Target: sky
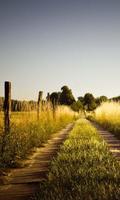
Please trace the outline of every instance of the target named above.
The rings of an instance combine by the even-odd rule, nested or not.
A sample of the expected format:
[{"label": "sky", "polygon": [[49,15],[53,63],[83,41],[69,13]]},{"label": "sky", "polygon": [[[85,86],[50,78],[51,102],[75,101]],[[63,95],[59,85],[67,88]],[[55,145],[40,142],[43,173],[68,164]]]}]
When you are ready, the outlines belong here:
[{"label": "sky", "polygon": [[88,92],[93,93],[95,97],[104,95],[111,97],[120,95],[120,14],[120,0],[0,0],[0,96],[4,96],[4,81],[11,81],[12,85],[12,98],[17,99],[31,99],[36,100],[40,90],[44,91],[44,97],[48,92],[59,91],[64,84],[71,88],[75,97],[82,96]]}]

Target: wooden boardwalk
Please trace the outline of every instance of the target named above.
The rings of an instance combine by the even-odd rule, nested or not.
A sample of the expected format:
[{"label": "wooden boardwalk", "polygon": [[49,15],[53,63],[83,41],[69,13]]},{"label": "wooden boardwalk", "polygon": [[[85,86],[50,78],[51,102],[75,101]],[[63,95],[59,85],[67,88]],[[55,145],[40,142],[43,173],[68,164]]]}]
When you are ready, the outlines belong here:
[{"label": "wooden boardwalk", "polygon": [[100,135],[101,135],[108,145],[110,151],[112,152],[113,156],[115,156],[117,159],[118,160],[120,161],[120,140],[116,138],[113,134],[108,131],[103,129],[101,126],[94,122],[91,122],[91,123],[97,130]]},{"label": "wooden boardwalk", "polygon": [[40,181],[47,178],[47,176],[49,169],[50,163],[53,158],[57,153],[60,146],[64,140],[65,140],[69,133],[72,129],[74,125],[75,124],[69,124],[67,127],[58,133],[53,135],[51,139],[44,145],[44,147],[38,149],[35,154],[31,157],[29,166],[23,168],[17,169],[12,170],[10,174],[9,175],[4,177],[4,181],[2,185],[0,187],[0,200],[28,200],[33,194],[39,190],[39,185]]}]

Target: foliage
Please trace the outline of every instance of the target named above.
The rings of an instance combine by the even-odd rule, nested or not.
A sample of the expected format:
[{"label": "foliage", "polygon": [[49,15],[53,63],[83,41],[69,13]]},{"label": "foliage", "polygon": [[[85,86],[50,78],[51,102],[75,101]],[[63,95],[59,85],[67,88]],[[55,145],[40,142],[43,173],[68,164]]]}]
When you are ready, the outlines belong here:
[{"label": "foliage", "polygon": [[50,102],[51,100],[52,104],[56,104],[54,105],[59,104],[60,94],[59,92],[53,92],[50,96]]},{"label": "foliage", "polygon": [[83,104],[84,104],[84,97],[80,96],[79,98],[78,96],[78,100]]},{"label": "foliage", "polygon": [[96,108],[96,104],[94,96],[90,93],[86,93],[84,97],[84,105],[86,110],[91,111],[95,109]]},{"label": "foliage", "polygon": [[73,102],[73,105],[72,103],[71,107],[74,111],[79,112],[81,110],[83,110],[83,105],[79,100],[75,102]]},{"label": "foliage", "polygon": [[83,108],[87,111],[94,111],[96,108],[97,107],[103,103],[101,102],[105,102],[109,100],[108,99],[106,96],[101,96],[96,98],[92,95],[94,94],[88,93],[86,93],[83,98],[82,96],[78,97],[78,101],[80,101],[80,102],[83,106]]},{"label": "foliage", "polygon": [[120,96],[116,96],[118,97],[114,97],[109,100],[111,100],[116,102],[120,102]]},{"label": "foliage", "polygon": [[68,88],[68,86],[64,86],[60,89],[62,90],[60,97],[60,104],[69,105],[71,105],[74,101],[75,103],[75,99],[72,93],[71,89]]},{"label": "foliage", "polygon": [[98,107],[101,103],[108,101],[108,98],[105,96],[101,96],[97,98],[95,99],[97,100],[95,100]]},{"label": "foliage", "polygon": [[44,181],[40,183],[40,190],[35,199],[38,200],[97,200],[118,200],[120,196],[120,163],[113,157],[106,144],[102,139],[97,133],[95,129],[86,121],[80,120],[76,125],[69,137],[64,143],[60,150],[57,157],[53,160],[50,171],[48,176],[48,180]]}]

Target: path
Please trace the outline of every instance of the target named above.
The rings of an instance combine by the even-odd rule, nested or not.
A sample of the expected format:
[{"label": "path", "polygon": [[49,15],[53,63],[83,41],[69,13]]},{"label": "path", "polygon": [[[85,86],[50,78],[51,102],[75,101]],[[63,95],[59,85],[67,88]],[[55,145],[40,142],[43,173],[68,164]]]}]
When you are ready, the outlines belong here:
[{"label": "path", "polygon": [[117,159],[118,160],[120,160],[120,140],[116,138],[113,134],[105,130],[99,125],[95,122],[91,122],[91,123],[98,131],[98,132],[104,139],[108,145],[110,150],[112,153]]},{"label": "path", "polygon": [[5,179],[4,183],[0,188],[0,200],[28,200],[35,192],[39,190],[39,185],[40,181],[46,178],[49,170],[50,163],[54,155],[57,154],[59,148],[63,141],[65,140],[69,133],[72,129],[74,125],[73,124],[69,124],[68,126],[58,133],[53,135],[51,139],[47,141],[49,142],[43,146],[45,147],[43,147],[38,149],[38,150],[31,158],[29,166],[27,167],[12,170],[12,171],[9,176],[6,176]]}]

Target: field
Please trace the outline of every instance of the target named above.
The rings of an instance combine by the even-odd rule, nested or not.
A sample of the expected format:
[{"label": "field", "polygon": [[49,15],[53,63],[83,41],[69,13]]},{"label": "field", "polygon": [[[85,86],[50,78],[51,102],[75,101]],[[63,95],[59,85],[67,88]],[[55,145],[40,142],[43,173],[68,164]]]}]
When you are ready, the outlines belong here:
[{"label": "field", "polygon": [[104,103],[99,107],[95,110],[95,112],[94,116],[93,116],[96,121],[105,128],[112,132],[113,133],[120,139],[120,103],[114,102],[108,102]]},{"label": "field", "polygon": [[[70,123],[76,120],[76,124],[66,141],[62,145],[56,157],[52,161],[48,175],[48,179],[40,182],[40,188],[38,193],[32,198],[35,200],[120,200],[120,163],[112,154],[109,150],[107,145],[98,133],[96,129],[91,125],[89,121],[84,118],[81,114],[79,115],[74,112],[67,106],[57,106],[54,111],[49,104],[41,108],[38,119],[38,114],[36,111],[30,112],[11,112],[11,125],[9,134],[4,132],[4,115],[1,111],[0,116],[0,168],[18,167],[21,166],[21,161],[24,161],[31,153],[35,151],[37,147],[41,147],[52,135],[54,133],[60,130]],[[120,104],[113,102],[106,102],[97,108],[92,115],[92,118],[106,129],[110,130],[112,132],[118,137],[120,138]]]},{"label": "field", "polygon": [[53,109],[44,107],[40,113],[39,120],[37,120],[37,112],[17,112],[11,113],[11,122],[10,133],[5,135],[4,131],[3,120],[4,122],[4,117],[2,111],[0,114],[0,163],[0,167],[4,167],[13,166],[19,165],[19,160],[26,158],[26,157],[31,150],[36,147],[39,147],[50,138],[51,134],[56,132],[64,127],[69,123],[75,119],[76,117],[75,113],[70,109],[67,107],[63,106],[59,106],[56,110],[54,114],[53,113]]},{"label": "field", "polygon": [[120,197],[120,164],[110,153],[106,144],[98,134],[95,128],[90,125],[88,121],[84,120],[79,120],[70,135],[68,139],[63,144],[57,157],[53,160],[47,181],[43,181],[40,185],[40,192],[36,195],[35,200],[85,200],[118,200]]}]

